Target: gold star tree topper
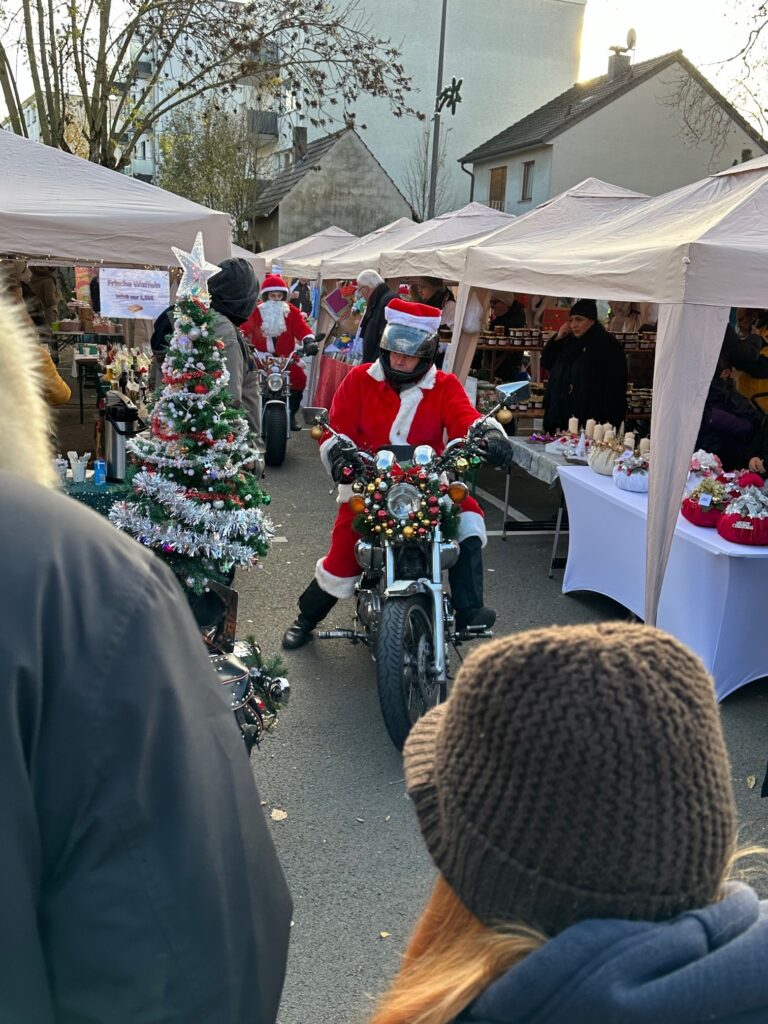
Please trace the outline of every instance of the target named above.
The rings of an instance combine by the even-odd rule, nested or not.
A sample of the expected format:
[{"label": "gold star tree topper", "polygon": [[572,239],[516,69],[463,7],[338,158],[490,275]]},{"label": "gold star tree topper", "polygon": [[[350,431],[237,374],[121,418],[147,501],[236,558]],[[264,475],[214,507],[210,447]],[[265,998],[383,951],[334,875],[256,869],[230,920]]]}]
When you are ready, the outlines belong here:
[{"label": "gold star tree topper", "polygon": [[219,266],[205,261],[202,231],[198,232],[195,239],[191,252],[188,253],[176,247],[171,247],[176,258],[183,269],[183,274],[177,292],[177,297],[193,296],[202,298],[208,296],[208,279],[221,271]]}]

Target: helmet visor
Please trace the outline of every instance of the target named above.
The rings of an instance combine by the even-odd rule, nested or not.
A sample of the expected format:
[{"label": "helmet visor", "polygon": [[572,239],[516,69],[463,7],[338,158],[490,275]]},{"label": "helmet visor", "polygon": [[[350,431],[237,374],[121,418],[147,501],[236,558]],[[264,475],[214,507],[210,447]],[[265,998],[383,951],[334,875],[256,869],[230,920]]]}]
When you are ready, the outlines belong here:
[{"label": "helmet visor", "polygon": [[436,334],[413,327],[395,324],[387,324],[382,335],[380,347],[387,351],[409,356],[415,356],[421,359],[431,358],[434,354],[436,346]]}]

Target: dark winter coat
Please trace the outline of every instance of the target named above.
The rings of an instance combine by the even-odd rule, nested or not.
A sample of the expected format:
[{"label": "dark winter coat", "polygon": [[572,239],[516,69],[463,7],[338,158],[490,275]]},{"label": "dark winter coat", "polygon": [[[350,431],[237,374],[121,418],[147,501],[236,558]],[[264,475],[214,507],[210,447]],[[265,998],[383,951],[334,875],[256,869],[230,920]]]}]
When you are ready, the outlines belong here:
[{"label": "dark winter coat", "polygon": [[668,922],[633,922],[621,920],[589,920],[568,928],[489,985],[483,994],[457,1019],[462,1024],[703,1024],[763,1024],[768,1018],[768,973],[765,969],[765,951],[768,946],[768,907],[747,886],[729,886],[728,897],[701,910],[686,913]]},{"label": "dark winter coat", "polygon": [[[764,339],[759,335],[752,333],[745,337],[740,336],[729,324],[726,328],[723,344],[723,353],[729,365],[758,379],[768,379],[768,357],[761,355],[761,350],[766,344]],[[765,390],[768,390],[768,381]]]},{"label": "dark winter coat", "polygon": [[156,355],[163,358],[168,347],[169,341],[169,336],[173,334],[174,329],[173,320],[174,304],[171,304],[158,316],[153,325],[153,331],[150,340],[150,345],[153,352]]},{"label": "dark winter coat", "polygon": [[491,328],[502,326],[508,329],[517,329],[526,327],[526,316],[525,309],[520,302],[515,301],[508,309],[506,313],[493,318],[490,323]]},{"label": "dark winter coat", "polygon": [[571,334],[559,340],[554,338],[548,342],[542,354],[541,365],[550,374],[544,398],[544,429],[550,432],[567,426],[570,417],[576,416],[582,424],[589,418],[619,426],[626,417],[627,364],[623,350],[612,334],[597,322],[579,339]]},{"label": "dark winter coat", "polygon": [[752,440],[763,421],[764,417],[749,400],[739,393],[731,379],[721,380],[718,376],[710,386],[695,447],[716,454],[720,457],[725,469],[742,468],[746,465],[751,454]]},{"label": "dark winter coat", "polygon": [[373,290],[367,304],[366,309],[360,324],[360,332],[362,340],[362,363],[374,363],[378,357],[381,338],[386,325],[384,310],[390,300],[396,297],[395,293],[383,282]]},{"label": "dark winter coat", "polygon": [[3,897],[0,918],[0,1020],[5,1024],[273,1024],[284,978],[292,905],[260,806],[259,794],[227,698],[217,681],[176,578],[159,559],[82,505],[5,470],[0,471],[0,563],[3,567],[0,655],[0,873]]},{"label": "dark winter coat", "polygon": [[310,316],[313,308],[311,288],[308,283],[302,283],[296,280],[291,286],[290,294],[297,293],[299,298],[290,298],[291,304],[295,306],[306,316]]}]

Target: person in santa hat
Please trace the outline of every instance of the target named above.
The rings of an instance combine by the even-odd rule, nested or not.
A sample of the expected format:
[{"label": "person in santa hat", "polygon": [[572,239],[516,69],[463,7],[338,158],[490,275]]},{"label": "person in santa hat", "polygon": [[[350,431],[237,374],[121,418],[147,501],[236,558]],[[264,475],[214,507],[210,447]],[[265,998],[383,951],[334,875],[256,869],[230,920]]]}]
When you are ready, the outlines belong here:
[{"label": "person in santa hat", "polygon": [[[439,371],[434,364],[437,349],[441,310],[394,297],[385,308],[386,323],[377,361],[352,368],[334,396],[328,419],[332,428],[369,453],[393,445],[431,445],[439,454],[444,448],[444,431],[450,439],[462,437],[481,415],[474,407],[456,376]],[[340,506],[332,532],[330,550],[317,562],[314,579],[298,599],[299,616],[283,635],[283,648],[294,649],[307,644],[316,625],[329,613],[338,599],[353,597],[360,571],[353,551],[358,537],[352,527],[353,515],[341,486],[339,500]],[[463,501],[459,532],[460,556],[449,575],[458,631],[471,626],[492,626],[496,612],[483,604],[483,575],[481,550],[487,541],[482,510],[472,497]],[[487,461],[499,466],[509,465],[512,451],[501,424],[491,418],[486,424],[483,440]],[[339,484],[348,464],[347,445],[331,434],[321,442],[321,458],[333,479]]]},{"label": "person in santa hat", "polygon": [[[275,354],[283,357],[294,353],[297,347],[314,339],[313,332],[300,310],[287,301],[289,290],[285,281],[278,274],[269,274],[264,278],[260,295],[261,299],[241,329],[256,350]],[[306,372],[297,357],[290,366],[290,425],[292,430],[297,431],[301,429],[296,419],[307,382]]]}]

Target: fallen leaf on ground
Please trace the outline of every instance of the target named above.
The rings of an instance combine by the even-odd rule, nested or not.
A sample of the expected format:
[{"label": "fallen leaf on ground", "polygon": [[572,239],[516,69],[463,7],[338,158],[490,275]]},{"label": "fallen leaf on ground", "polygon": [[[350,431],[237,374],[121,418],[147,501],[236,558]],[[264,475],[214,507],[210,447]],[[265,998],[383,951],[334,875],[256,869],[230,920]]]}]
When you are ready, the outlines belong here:
[{"label": "fallen leaf on ground", "polygon": [[355,820],[359,823],[364,823],[364,819],[359,817],[358,816]]},{"label": "fallen leaf on ground", "polygon": [[277,821],[281,821],[287,819],[288,815],[286,811],[282,809],[278,808],[273,808],[270,816],[272,820]]},{"label": "fallen leaf on ground", "polygon": [[387,815],[384,820],[386,821],[384,822],[389,822],[391,818],[391,815]]},{"label": "fallen leaf on ground", "polygon": [[754,788],[756,784],[756,777],[753,775],[751,775],[746,778],[747,785],[750,789]]},{"label": "fallen leaf on ground", "polygon": [[379,936],[381,939],[385,939],[389,937],[391,933],[387,931],[380,931]]}]

